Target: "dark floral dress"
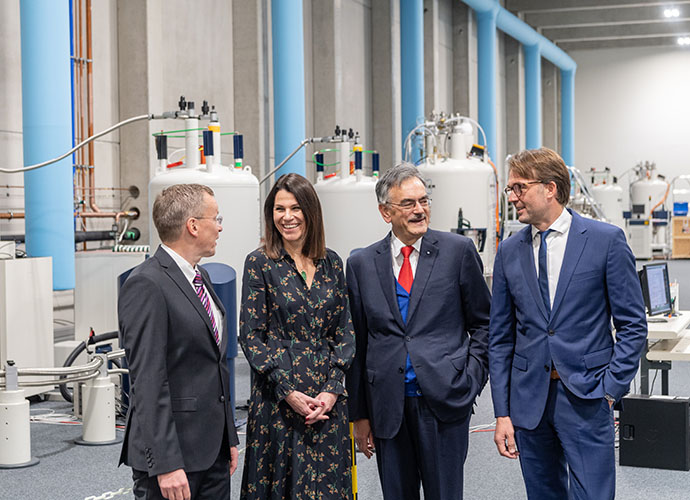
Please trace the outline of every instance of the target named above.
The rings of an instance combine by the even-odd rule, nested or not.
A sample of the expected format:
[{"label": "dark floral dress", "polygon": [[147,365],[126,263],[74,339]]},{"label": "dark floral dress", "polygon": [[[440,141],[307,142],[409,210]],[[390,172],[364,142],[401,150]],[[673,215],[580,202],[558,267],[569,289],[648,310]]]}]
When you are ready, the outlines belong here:
[{"label": "dark floral dress", "polygon": [[[263,250],[256,250],[247,256],[245,263],[240,321],[240,343],[252,370],[252,382],[247,429],[246,452],[240,499],[282,500],[290,499],[352,499],[352,489],[350,468],[351,454],[343,374],[355,356],[355,341],[349,311],[342,262],[335,252],[328,250],[325,259],[318,259],[311,289],[297,271],[293,260],[285,250],[277,260],[269,258]],[[338,400],[328,415],[329,419],[310,425],[305,424],[304,417],[294,412],[284,398],[294,389],[315,398],[321,391],[339,394]]]}]

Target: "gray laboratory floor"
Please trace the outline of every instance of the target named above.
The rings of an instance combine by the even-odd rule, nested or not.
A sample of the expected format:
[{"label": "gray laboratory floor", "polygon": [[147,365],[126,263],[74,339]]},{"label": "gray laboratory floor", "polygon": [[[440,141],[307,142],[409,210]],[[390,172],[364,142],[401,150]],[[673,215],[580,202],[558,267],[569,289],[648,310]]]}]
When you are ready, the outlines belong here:
[{"label": "gray laboratory floor", "polygon": [[[30,413],[40,419],[54,419],[53,423],[32,423],[32,453],[41,460],[38,465],[27,469],[0,470],[0,499],[63,500],[75,500],[103,498],[131,498],[130,471],[125,467],[117,468],[120,445],[101,447],[86,447],[75,445],[73,440],[81,436],[81,425],[60,423],[67,420],[72,405],[63,402],[46,401],[32,404]],[[499,457],[492,441],[491,426],[493,419],[488,387],[480,398],[471,425],[478,428],[471,434],[469,453],[465,470],[465,498],[471,500],[514,500],[526,498],[518,463]],[[666,500],[684,500],[689,498],[690,473],[618,466],[617,471],[617,498],[627,500],[647,500],[651,498],[662,498]],[[382,499],[374,459],[368,460],[358,453],[359,500]],[[670,375],[670,393],[677,395],[690,395],[690,363],[675,363]],[[248,367],[244,359],[238,359],[237,381],[238,401],[246,400],[248,393]],[[232,482],[232,499],[238,499],[243,455],[241,452],[241,465]],[[654,389],[655,393],[659,393],[661,381],[657,380]],[[241,450],[244,442],[244,434],[241,428]],[[243,419],[244,413],[240,410],[238,417]]]}]

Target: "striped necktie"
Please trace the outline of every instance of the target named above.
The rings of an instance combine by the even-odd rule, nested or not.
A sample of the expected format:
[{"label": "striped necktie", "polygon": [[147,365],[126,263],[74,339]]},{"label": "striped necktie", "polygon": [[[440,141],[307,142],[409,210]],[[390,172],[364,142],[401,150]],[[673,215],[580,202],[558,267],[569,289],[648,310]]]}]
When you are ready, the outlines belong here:
[{"label": "striped necktie", "polygon": [[218,330],[212,310],[209,296],[204,286],[200,272],[197,269],[193,282],[196,293],[199,298],[211,321],[214,338],[217,345],[220,346],[220,339]]}]

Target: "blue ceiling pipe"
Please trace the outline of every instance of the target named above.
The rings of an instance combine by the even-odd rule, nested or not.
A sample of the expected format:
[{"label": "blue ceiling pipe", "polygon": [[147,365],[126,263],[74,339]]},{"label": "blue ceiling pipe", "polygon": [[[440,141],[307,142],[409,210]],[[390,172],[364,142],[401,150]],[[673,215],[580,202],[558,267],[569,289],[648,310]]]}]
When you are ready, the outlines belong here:
[{"label": "blue ceiling pipe", "polygon": [[[24,165],[36,164],[59,156],[72,148],[70,52],[69,0],[20,0],[23,137]],[[75,284],[73,182],[71,156],[61,161],[46,167],[24,173],[26,251],[30,257],[52,256],[53,286],[55,290],[73,289]]]},{"label": "blue ceiling pipe", "polygon": [[[576,68],[574,60],[552,42],[538,33],[524,22],[499,5],[498,0],[461,0],[476,12],[478,25],[479,121],[486,133],[490,151],[495,151],[496,137],[496,101],[495,78],[483,80],[482,75],[496,72],[495,45],[495,32],[490,36],[482,30],[491,28],[486,19],[494,19],[496,27],[522,44],[525,49],[526,130],[527,148],[541,144],[541,68],[539,56],[548,60],[561,70],[561,129],[562,157],[568,165],[574,165],[574,79]],[[482,93],[487,93],[487,98],[482,112]],[[490,119],[485,114],[491,114]]]},{"label": "blue ceiling pipe", "polygon": [[524,52],[525,95],[525,120],[526,132],[525,136],[527,149],[536,149],[542,147],[542,97],[541,74],[541,57],[539,45],[524,45]]},{"label": "blue ceiling pipe", "polygon": [[484,130],[489,154],[495,156],[497,149],[496,89],[496,10],[487,10],[477,13],[478,59],[478,120]]},{"label": "blue ceiling pipe", "polygon": [[[304,42],[303,21],[303,0],[281,0],[271,2],[272,31],[273,83],[274,109],[274,143],[275,164],[277,165],[291,153],[304,139],[306,135],[305,110]],[[276,175],[276,178],[283,174],[292,172],[306,176],[306,154],[303,148],[289,160]]]},{"label": "blue ceiling pipe", "polygon": [[[400,0],[401,44],[401,111],[403,150],[403,159],[405,155],[404,141],[412,129],[416,127],[418,119],[424,119],[424,39],[423,0]],[[413,151],[419,149],[413,146]]]}]

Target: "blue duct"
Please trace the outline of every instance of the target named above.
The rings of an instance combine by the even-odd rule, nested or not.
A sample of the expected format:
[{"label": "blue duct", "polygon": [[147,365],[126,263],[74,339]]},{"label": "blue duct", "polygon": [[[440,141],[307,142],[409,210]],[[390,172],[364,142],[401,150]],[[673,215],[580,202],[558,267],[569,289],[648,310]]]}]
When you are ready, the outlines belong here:
[{"label": "blue duct", "polygon": [[[519,42],[525,47],[526,117],[527,144],[541,144],[541,110],[533,108],[538,103],[541,107],[541,83],[540,64],[535,63],[535,52],[561,69],[562,81],[561,138],[563,159],[569,165],[574,165],[574,78],[576,63],[561,49],[521,20],[499,5],[498,0],[461,0],[476,12],[478,25],[479,102],[480,106],[479,121],[485,131],[490,152],[496,152],[496,95],[495,84],[488,88],[482,80],[482,74],[490,71],[496,73],[495,50],[495,38],[482,33],[482,20],[493,15],[496,27]],[[489,103],[485,104],[487,109],[482,113],[482,93],[487,93]],[[534,87],[539,87],[539,95],[537,100]],[[484,55],[490,52],[492,56],[485,60]],[[485,113],[490,113],[492,118],[487,118]]]},{"label": "blue duct", "polygon": [[574,96],[575,86],[575,68],[566,70],[562,69],[561,73],[561,142],[562,156],[567,166],[574,166],[574,137],[575,123],[574,112],[575,100]]},{"label": "blue duct", "polygon": [[525,100],[526,147],[526,149],[536,149],[542,147],[542,106],[541,71],[541,55],[539,49],[539,45],[524,45]]},{"label": "blue duct", "polygon": [[[275,161],[276,166],[291,153],[304,139],[306,135],[305,112],[305,94],[303,20],[303,5],[302,0],[271,1],[273,74]],[[306,154],[303,148],[286,163],[276,176],[292,172],[306,176]]]},{"label": "blue duct", "polygon": [[[23,144],[24,164],[29,165],[52,159],[71,149],[72,145],[69,0],[20,0],[23,132]],[[25,198],[25,225],[27,254],[32,257],[52,256],[53,286],[55,290],[74,289],[75,278],[72,163],[69,157],[47,167],[24,173]]]},{"label": "blue duct", "polygon": [[[412,129],[417,125],[417,120],[424,117],[424,39],[423,0],[400,0],[401,46],[401,96],[402,106],[401,113],[403,142]],[[413,145],[413,151],[418,149]],[[403,148],[403,158],[405,153]]]},{"label": "blue duct", "polygon": [[478,58],[478,85],[479,89],[478,102],[478,120],[485,132],[489,154],[495,154],[497,145],[496,100],[496,12],[492,11],[477,12]]}]

